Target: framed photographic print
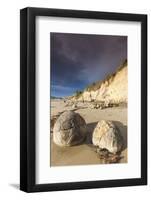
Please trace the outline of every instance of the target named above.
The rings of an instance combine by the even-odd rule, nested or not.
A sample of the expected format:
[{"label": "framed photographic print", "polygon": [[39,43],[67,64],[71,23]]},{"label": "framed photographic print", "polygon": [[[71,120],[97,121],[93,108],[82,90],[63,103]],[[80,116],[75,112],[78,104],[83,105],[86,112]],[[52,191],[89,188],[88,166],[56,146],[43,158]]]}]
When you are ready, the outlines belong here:
[{"label": "framed photographic print", "polygon": [[33,192],[92,188],[115,187],[138,185],[147,185],[147,16],[142,14],[133,14],[85,11],[39,8],[26,8],[21,10],[20,15],[20,128],[20,189],[27,192]]}]

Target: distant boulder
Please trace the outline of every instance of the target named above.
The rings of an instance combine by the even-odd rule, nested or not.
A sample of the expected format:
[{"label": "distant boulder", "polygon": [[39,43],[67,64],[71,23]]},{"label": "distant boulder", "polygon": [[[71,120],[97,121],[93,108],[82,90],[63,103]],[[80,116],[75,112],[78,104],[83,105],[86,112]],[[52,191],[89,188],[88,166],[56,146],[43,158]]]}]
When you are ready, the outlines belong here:
[{"label": "distant boulder", "polygon": [[92,104],[91,104],[90,108],[95,109],[100,109],[98,108],[102,109],[102,106],[98,103],[94,103]]},{"label": "distant boulder", "polygon": [[75,102],[72,106],[73,109],[77,108],[77,104]]},{"label": "distant boulder", "polygon": [[56,121],[53,130],[53,139],[54,143],[60,146],[70,146],[75,145],[82,142],[84,139],[86,135],[87,130],[85,121],[79,114],[72,111],[66,111],[60,115]]}]

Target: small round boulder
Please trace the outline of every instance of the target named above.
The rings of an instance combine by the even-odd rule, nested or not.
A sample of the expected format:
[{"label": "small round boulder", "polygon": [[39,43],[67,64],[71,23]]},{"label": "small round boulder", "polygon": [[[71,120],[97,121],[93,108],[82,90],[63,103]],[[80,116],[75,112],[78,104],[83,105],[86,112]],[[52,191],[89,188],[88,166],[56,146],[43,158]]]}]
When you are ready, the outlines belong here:
[{"label": "small round boulder", "polygon": [[57,119],[53,129],[53,139],[54,143],[60,146],[70,146],[75,145],[81,143],[84,139],[86,135],[87,130],[85,121],[79,114],[74,112],[75,111],[65,111]]},{"label": "small round boulder", "polygon": [[93,132],[92,139],[93,144],[101,149],[106,149],[110,152],[115,154],[120,151],[122,150],[123,144],[123,139],[119,131],[115,125],[110,121],[101,120],[96,126]]}]

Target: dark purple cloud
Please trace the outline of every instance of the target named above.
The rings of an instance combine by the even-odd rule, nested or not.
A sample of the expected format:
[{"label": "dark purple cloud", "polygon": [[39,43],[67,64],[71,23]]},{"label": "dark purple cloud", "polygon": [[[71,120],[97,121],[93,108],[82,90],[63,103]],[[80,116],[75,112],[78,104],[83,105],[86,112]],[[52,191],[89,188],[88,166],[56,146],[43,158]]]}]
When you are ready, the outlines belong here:
[{"label": "dark purple cloud", "polygon": [[51,74],[52,96],[62,96],[71,95],[76,90],[80,90],[84,88],[89,84],[98,80],[104,79],[107,74],[114,72],[119,65],[123,62],[123,60],[127,58],[127,37],[125,36],[96,35],[79,34],[57,33],[50,33],[51,41],[50,39],[51,49]]}]

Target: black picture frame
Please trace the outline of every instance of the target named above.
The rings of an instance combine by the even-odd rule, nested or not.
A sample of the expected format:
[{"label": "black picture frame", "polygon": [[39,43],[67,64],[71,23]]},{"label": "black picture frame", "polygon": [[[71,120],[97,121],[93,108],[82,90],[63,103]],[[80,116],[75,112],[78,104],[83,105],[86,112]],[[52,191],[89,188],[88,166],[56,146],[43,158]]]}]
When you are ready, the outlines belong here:
[{"label": "black picture frame", "polygon": [[[20,14],[20,190],[27,192],[41,192],[48,191],[67,190],[82,189],[97,188],[114,187],[143,185],[147,185],[147,15],[139,14],[114,13],[108,12],[102,12],[70,10],[57,9],[39,8],[35,8],[30,7],[21,9]],[[36,87],[35,82],[36,77],[35,74],[36,69],[35,60],[35,20],[37,16],[51,16],[58,17],[75,18],[113,20],[140,22],[141,24],[141,156],[141,178],[124,179],[116,180],[105,180],[81,182],[60,183],[40,184],[36,184],[35,180],[36,178],[36,169],[35,156],[36,152],[35,147],[36,143],[35,142],[36,133],[35,124],[35,113],[36,109],[35,104],[36,101],[35,88]]]}]

